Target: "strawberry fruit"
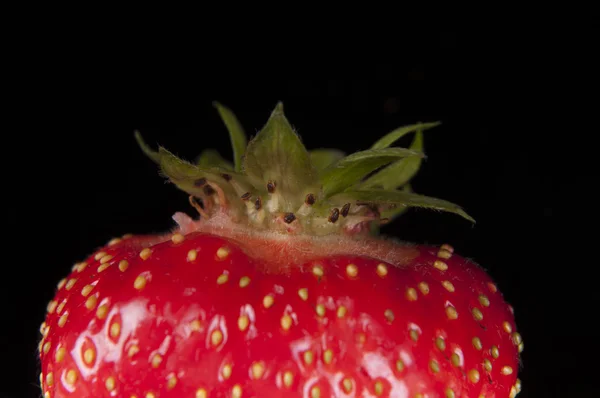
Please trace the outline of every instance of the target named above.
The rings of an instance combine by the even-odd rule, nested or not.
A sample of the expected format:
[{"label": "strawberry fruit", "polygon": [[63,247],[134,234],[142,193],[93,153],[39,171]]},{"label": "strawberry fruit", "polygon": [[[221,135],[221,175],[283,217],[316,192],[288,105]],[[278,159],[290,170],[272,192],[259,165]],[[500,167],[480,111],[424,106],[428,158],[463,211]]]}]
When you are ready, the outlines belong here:
[{"label": "strawberry fruit", "polygon": [[[60,281],[40,329],[41,388],[44,397],[312,397],[515,397],[521,389],[517,375],[523,343],[516,326],[513,312],[488,274],[476,264],[460,256],[447,244],[439,247],[398,243],[377,235],[379,226],[400,215],[407,207],[422,207],[452,212],[473,221],[460,207],[445,201],[412,193],[409,183],[422,162],[422,131],[436,126],[436,122],[401,127],[378,140],[371,149],[346,156],[335,150],[306,150],[285,117],[279,103],[264,127],[248,144],[239,122],[227,107],[215,104],[231,135],[235,158],[232,164],[211,150],[205,150],[194,164],[181,160],[162,147],[155,153],[136,135],[143,151],[157,163],[164,177],[189,195],[191,204],[201,214],[198,220],[179,212],[173,217],[178,225],[166,234],[117,237],[73,267],[71,275]],[[411,148],[390,147],[397,139],[414,132]]]}]

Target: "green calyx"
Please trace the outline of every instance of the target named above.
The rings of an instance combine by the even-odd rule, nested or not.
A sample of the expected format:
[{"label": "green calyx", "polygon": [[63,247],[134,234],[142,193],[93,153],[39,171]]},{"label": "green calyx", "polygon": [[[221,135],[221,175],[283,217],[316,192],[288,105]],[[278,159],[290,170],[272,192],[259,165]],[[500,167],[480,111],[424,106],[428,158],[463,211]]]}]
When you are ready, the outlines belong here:
[{"label": "green calyx", "polygon": [[[413,193],[410,184],[425,157],[423,151],[423,132],[440,123],[420,123],[399,128],[380,138],[370,149],[347,155],[337,149],[323,149],[307,150],[285,116],[282,103],[278,103],[262,130],[248,143],[242,126],[231,110],[215,102],[215,106],[229,132],[233,148],[233,163],[223,158],[214,149],[205,149],[194,163],[183,160],[161,147],[155,152],[143,141],[139,132],[135,131],[135,136],[144,153],[158,165],[162,175],[190,196],[190,201],[203,218],[210,218],[219,213],[224,213],[233,221],[255,227],[290,233],[315,235],[376,233],[380,225],[397,217],[409,207],[418,207],[454,213],[474,222],[460,207],[450,202]],[[400,138],[413,132],[415,136],[409,148],[390,147]]]}]

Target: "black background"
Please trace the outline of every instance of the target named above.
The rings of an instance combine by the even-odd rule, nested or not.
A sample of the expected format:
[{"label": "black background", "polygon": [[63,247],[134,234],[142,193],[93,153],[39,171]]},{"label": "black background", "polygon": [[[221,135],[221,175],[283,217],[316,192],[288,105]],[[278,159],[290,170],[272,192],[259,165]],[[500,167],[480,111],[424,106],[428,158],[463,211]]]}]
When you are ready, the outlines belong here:
[{"label": "black background", "polygon": [[[544,104],[565,99],[559,91],[563,76],[538,67],[532,48],[504,35],[483,36],[445,31],[419,36],[419,40],[371,53],[297,54],[272,44],[246,56],[211,57],[197,48],[158,54],[151,46],[142,52],[134,45],[119,50],[103,45],[59,49],[43,42],[38,59],[45,67],[24,70],[12,102],[18,123],[12,124],[4,148],[5,174],[12,192],[5,210],[10,236],[4,251],[3,325],[2,354],[11,366],[0,385],[0,397],[33,397],[39,395],[37,360],[38,328],[58,280],[68,273],[72,265],[111,238],[126,233],[162,232],[172,226],[171,214],[180,210],[190,212],[186,195],[165,184],[152,163],[139,151],[132,134],[138,128],[151,145],[160,144],[190,161],[205,147],[216,147],[226,158],[231,156],[227,132],[210,102],[219,100],[235,112],[250,135],[260,129],[278,100],[282,100],[288,117],[308,147],[337,147],[348,153],[368,148],[378,137],[399,126],[420,121],[442,121],[442,125],[425,133],[425,148],[428,158],[412,185],[417,192],[459,203],[478,221],[475,227],[456,215],[412,210],[383,231],[406,241],[453,244],[460,254],[474,259],[488,269],[516,311],[517,324],[525,342],[522,397],[593,396],[595,369],[589,364],[598,345],[593,324],[594,293],[586,287],[586,274],[572,270],[594,260],[597,249],[575,241],[585,234],[574,226],[566,227],[561,212],[592,200],[578,192],[593,180],[592,168],[579,167],[586,148],[564,129],[559,140],[541,122],[553,124],[558,115]],[[589,257],[579,260],[582,251],[588,251]]]}]

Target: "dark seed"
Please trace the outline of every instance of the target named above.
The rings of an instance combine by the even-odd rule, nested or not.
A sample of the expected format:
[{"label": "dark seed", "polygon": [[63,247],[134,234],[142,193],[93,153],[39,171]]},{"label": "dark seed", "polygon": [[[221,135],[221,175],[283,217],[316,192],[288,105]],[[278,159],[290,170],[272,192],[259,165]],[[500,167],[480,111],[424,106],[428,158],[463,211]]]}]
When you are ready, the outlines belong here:
[{"label": "dark seed", "polygon": [[256,201],[255,202],[255,208],[256,210],[260,210],[262,206],[262,202],[261,197],[257,197]]},{"label": "dark seed", "polygon": [[269,193],[274,193],[276,186],[276,182],[274,181],[269,181],[267,184],[267,189]]},{"label": "dark seed", "polygon": [[331,213],[328,219],[330,222],[334,223],[338,220],[339,216],[339,210],[338,208],[334,208]]},{"label": "dark seed", "polygon": [[249,192],[245,192],[247,193],[244,193],[241,197],[242,200],[247,201],[250,199],[251,195],[251,193]]},{"label": "dark seed", "polygon": [[313,205],[315,202],[315,198],[314,194],[310,193],[306,196],[305,201],[305,203],[308,205]]},{"label": "dark seed", "polygon": [[215,190],[209,185],[205,185],[203,188],[203,192],[208,196],[210,196],[214,194],[215,192]]},{"label": "dark seed", "polygon": [[288,224],[292,223],[296,218],[296,216],[292,213],[290,212],[285,214],[283,220]]},{"label": "dark seed", "polygon": [[348,215],[350,207],[350,203],[346,203],[342,208],[341,213],[342,216],[345,217]]},{"label": "dark seed", "polygon": [[201,187],[205,185],[207,181],[206,178],[200,178],[194,181],[194,185],[197,187]]},{"label": "dark seed", "polygon": [[222,176],[222,179],[223,177],[226,181],[230,181],[232,179],[231,175],[224,173],[220,175]]}]

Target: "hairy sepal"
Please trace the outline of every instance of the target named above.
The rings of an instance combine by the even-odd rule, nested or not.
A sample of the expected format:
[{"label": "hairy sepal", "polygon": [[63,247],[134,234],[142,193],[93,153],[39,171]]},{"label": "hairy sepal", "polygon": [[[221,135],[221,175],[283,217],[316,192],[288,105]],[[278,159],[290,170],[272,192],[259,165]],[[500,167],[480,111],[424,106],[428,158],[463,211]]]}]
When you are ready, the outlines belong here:
[{"label": "hairy sepal", "polygon": [[245,132],[241,124],[233,112],[228,108],[216,101],[212,104],[217,110],[229,133],[232,146],[234,161],[234,170],[238,172],[241,171],[242,165],[242,161],[247,145],[247,141]]},{"label": "hairy sepal", "polygon": [[388,147],[401,138],[407,134],[419,131],[424,131],[435,127],[441,124],[440,122],[432,122],[430,123],[419,123],[411,125],[400,127],[387,134],[381,138],[372,145],[371,149],[379,149]]}]

